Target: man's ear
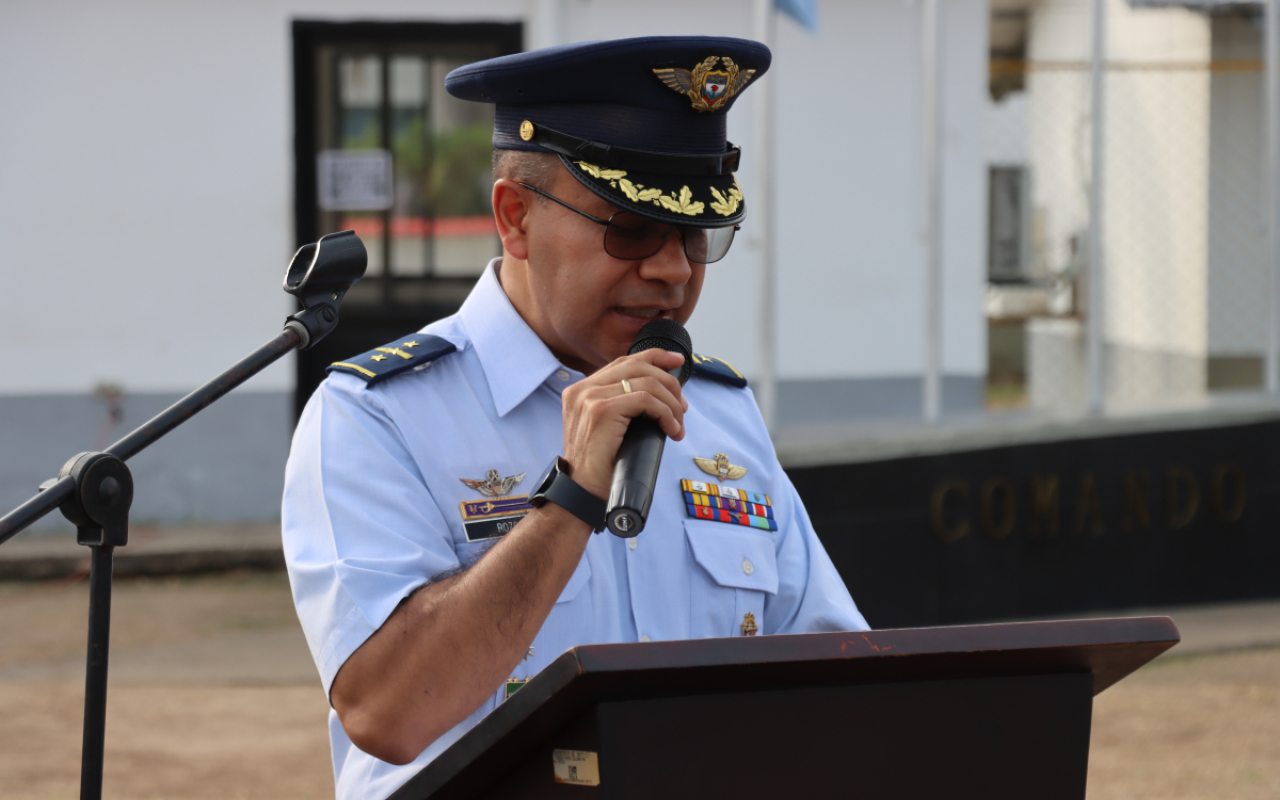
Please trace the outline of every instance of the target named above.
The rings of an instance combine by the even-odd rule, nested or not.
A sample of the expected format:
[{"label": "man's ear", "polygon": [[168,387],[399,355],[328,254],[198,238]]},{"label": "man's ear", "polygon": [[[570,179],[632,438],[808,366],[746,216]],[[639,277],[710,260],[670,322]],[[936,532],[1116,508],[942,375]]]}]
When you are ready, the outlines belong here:
[{"label": "man's ear", "polygon": [[505,178],[495,181],[492,192],[492,203],[498,232],[502,242],[504,251],[514,258],[524,261],[528,259],[529,252],[527,226],[528,216],[533,203],[530,193],[516,182]]}]

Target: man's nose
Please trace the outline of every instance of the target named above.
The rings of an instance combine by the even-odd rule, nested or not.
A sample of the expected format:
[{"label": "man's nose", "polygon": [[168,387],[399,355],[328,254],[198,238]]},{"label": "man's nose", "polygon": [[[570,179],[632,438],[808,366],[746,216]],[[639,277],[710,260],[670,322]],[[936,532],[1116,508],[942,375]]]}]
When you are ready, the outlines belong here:
[{"label": "man's nose", "polygon": [[662,247],[657,253],[641,262],[640,267],[640,276],[646,280],[658,280],[673,286],[687,284],[692,274],[692,269],[685,253],[682,235],[678,229],[673,229]]}]

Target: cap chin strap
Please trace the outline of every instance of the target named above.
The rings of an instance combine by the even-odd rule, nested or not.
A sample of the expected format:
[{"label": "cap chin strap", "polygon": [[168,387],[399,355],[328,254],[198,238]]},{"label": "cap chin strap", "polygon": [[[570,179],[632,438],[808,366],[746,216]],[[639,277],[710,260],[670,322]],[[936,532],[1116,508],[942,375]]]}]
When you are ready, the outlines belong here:
[{"label": "cap chin strap", "polygon": [[522,126],[521,138],[548,150],[575,159],[582,159],[596,166],[620,169],[642,173],[676,176],[701,177],[714,176],[735,172],[740,160],[740,149],[728,142],[726,153],[712,155],[663,153],[638,150],[594,142],[526,121]]}]

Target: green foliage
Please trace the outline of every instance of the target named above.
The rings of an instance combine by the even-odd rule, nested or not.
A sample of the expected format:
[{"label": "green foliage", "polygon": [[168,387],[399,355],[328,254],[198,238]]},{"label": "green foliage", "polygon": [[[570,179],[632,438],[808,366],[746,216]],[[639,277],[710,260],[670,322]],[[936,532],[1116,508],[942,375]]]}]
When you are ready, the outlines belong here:
[{"label": "green foliage", "polygon": [[481,215],[490,214],[491,124],[479,123],[429,135],[425,131],[425,123],[422,116],[416,114],[397,126],[393,152],[397,185],[407,183],[413,188],[407,212],[415,216],[441,217]]}]

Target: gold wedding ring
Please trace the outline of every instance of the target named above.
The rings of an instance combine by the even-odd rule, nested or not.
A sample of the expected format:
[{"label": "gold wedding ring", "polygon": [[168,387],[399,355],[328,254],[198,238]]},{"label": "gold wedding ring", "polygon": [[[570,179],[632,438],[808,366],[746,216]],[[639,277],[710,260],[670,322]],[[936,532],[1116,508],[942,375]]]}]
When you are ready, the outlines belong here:
[{"label": "gold wedding ring", "polygon": [[632,393],[632,388],[630,382],[626,379],[622,379],[621,382],[624,393]]}]

